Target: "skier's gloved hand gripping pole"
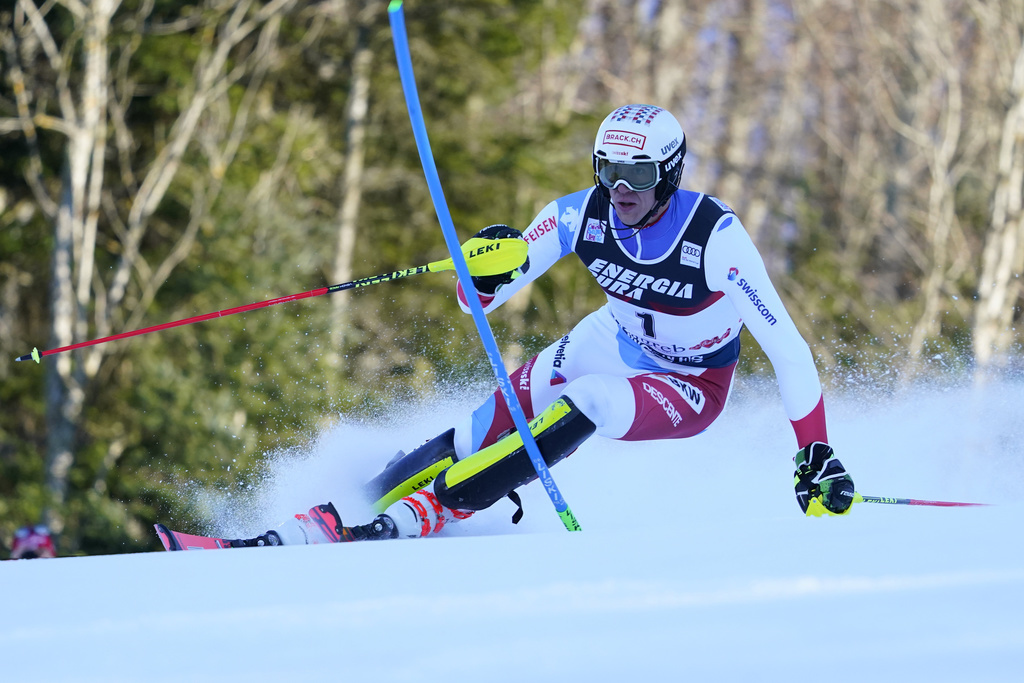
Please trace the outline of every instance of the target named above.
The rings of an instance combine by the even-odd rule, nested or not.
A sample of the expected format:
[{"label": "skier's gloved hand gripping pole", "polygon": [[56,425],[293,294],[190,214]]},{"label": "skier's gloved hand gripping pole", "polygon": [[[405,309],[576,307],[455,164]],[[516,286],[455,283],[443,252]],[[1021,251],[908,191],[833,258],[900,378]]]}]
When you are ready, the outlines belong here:
[{"label": "skier's gloved hand gripping pole", "polygon": [[827,444],[816,442],[799,451],[796,457],[795,485],[797,500],[805,515],[814,517],[843,515],[848,513],[854,503],[870,503],[896,505],[946,507],[970,507],[985,506],[989,504],[872,496],[863,495],[855,490],[852,480]]},{"label": "skier's gloved hand gripping pole", "polygon": [[[44,351],[33,349],[32,353],[16,358],[17,361],[35,360],[39,364],[41,357],[108,342],[253,310],[283,303],[391,281],[428,272],[441,272],[455,269],[452,257],[412,268],[368,277],[348,282],[206,314]],[[522,239],[490,239],[473,237],[455,251],[460,254],[463,266],[474,276],[483,277],[501,275],[522,265],[526,258],[528,247]]]},{"label": "skier's gloved hand gripping pole", "polygon": [[[447,244],[452,254],[456,272],[465,294],[475,323],[502,393],[527,453],[557,512],[568,530],[577,531],[580,527],[556,485],[534,439],[503,362],[496,342],[479,299],[472,275],[461,253],[453,222],[448,209],[430,147],[416,87],[405,27],[401,0],[391,0],[388,11],[401,81],[416,143],[432,200]],[[507,270],[515,270],[521,263]]]}]

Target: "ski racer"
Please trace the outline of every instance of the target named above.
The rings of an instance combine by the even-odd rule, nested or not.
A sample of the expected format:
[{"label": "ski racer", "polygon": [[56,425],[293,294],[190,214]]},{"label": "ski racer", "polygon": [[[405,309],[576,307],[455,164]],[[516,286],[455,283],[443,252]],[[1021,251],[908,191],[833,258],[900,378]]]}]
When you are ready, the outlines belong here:
[{"label": "ski racer", "polygon": [[42,524],[37,525],[20,527],[15,533],[10,558],[11,560],[19,559],[56,558],[56,549],[48,527]]},{"label": "ski racer", "polygon": [[[522,233],[505,225],[489,226],[476,235],[485,238],[523,237],[529,245],[528,260],[515,272],[473,279],[486,312],[494,310],[563,257],[575,253],[607,295],[607,303],[510,375],[538,446],[549,467],[557,464],[593,434],[620,440],[681,439],[701,433],[723,412],[740,352],[740,330],[745,324],[771,361],[799,449],[795,458],[795,493],[800,509],[807,515],[848,513],[855,493],[852,479],[828,443],[822,390],[813,357],[770,280],[761,257],[737,215],[718,198],[679,187],[687,141],[677,119],[662,107],[630,104],[616,109],[600,124],[593,150],[594,186],[551,201]],[[426,536],[507,496],[518,503],[517,488],[537,478],[501,392],[497,391],[467,418],[408,454],[401,453],[366,487],[379,515],[369,524],[344,528],[330,503],[311,510],[317,520],[302,515],[244,545],[267,545]],[[469,311],[461,285],[457,293],[463,309]]]}]

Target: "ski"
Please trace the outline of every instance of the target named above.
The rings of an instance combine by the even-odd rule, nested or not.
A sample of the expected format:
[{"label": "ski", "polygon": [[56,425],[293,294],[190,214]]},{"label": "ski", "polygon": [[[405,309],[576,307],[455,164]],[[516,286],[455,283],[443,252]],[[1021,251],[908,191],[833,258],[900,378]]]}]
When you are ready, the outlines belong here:
[{"label": "ski", "polygon": [[232,548],[231,540],[222,538],[193,535],[172,530],[162,524],[156,523],[154,527],[166,551],[202,550],[209,549],[221,549]]},{"label": "ski", "polygon": [[[179,551],[273,546],[282,544],[279,534],[274,530],[252,539],[231,539],[190,534],[173,530],[158,522],[154,527],[166,551]],[[312,507],[306,514],[295,514],[295,520],[305,536],[305,544],[316,544],[346,542],[359,540],[350,528],[342,526],[340,516],[332,503]]]}]

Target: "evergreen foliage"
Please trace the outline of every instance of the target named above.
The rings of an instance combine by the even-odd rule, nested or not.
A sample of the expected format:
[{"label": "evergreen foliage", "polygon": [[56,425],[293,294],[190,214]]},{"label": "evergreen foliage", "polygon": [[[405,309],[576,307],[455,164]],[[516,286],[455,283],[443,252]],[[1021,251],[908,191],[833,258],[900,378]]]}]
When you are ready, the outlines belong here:
[{"label": "evergreen foliage", "polygon": [[[706,81],[739,44],[757,48],[731,3],[703,13],[676,2],[585,3],[542,0],[428,0],[405,3],[406,18],[426,122],[450,210],[462,239],[495,222],[524,227],[549,200],[590,185],[592,133],[611,106],[660,94],[686,119],[693,166],[682,178],[704,192],[747,192],[745,197],[723,196],[746,219],[747,204],[764,200],[767,227],[757,237],[777,285],[824,368],[840,375],[909,366],[913,356],[940,355],[956,366],[971,353],[980,256],[988,237],[997,173],[979,164],[952,179],[955,221],[946,246],[933,233],[926,186],[930,165],[880,118],[861,123],[838,103],[859,97],[841,77],[861,64],[845,53],[809,66],[807,76],[818,80],[789,111],[805,117],[797,145],[770,139],[788,123],[767,117],[747,126],[742,96],[714,110],[719,91]],[[267,453],[302,445],[339,415],[374,418],[447,384],[478,385],[492,380],[471,320],[455,304],[453,274],[432,275],[340,294],[344,307],[313,298],[109,344],[92,376],[84,354],[73,353],[73,365],[84,378],[83,413],[75,419],[68,497],[59,505],[47,483],[46,442],[54,423],[46,404],[44,367],[12,360],[51,339],[55,220],[46,200],[59,203],[68,171],[69,135],[60,125],[63,86],[78,96],[86,61],[85,18],[57,3],[21,1],[0,8],[0,467],[0,545],[8,542],[14,529],[59,506],[61,555],[156,550],[153,521],[200,529],[206,520],[191,491],[244,492],[263,477]],[[346,197],[357,52],[365,46],[371,57],[357,236],[351,262],[354,279],[426,263],[447,256],[412,137],[396,68],[384,2],[319,3],[281,0],[270,18],[259,13],[274,3],[125,1],[116,8],[106,42],[111,106],[105,111],[103,200],[98,211],[93,286],[74,340],[94,339],[101,316],[110,315],[112,334],[334,284],[340,207]],[[525,361],[603,302],[603,294],[578,262],[568,258],[490,317],[509,364]],[[200,67],[226,35],[237,7],[246,21],[263,22],[227,53],[223,90],[213,93],[142,236],[123,299],[114,310],[102,310],[110,279],[128,249],[125,230],[146,172],[157,163],[200,88]],[[759,103],[759,78],[772,98],[785,90],[785,52],[770,44],[762,61],[734,62],[723,72]],[[925,284],[932,267],[944,268],[940,294],[950,300],[918,351],[907,353],[907,342],[922,314]],[[823,17],[788,11],[772,41],[818,36]],[[25,14],[35,6],[66,62],[63,75],[42,51]],[[1009,97],[1000,92],[974,98],[974,116],[994,129]],[[888,54],[903,89],[928,88],[929,74]],[[756,344],[745,334],[742,373],[772,373]],[[713,137],[747,129],[762,153],[751,161],[729,150],[756,145]],[[994,143],[977,137],[960,143],[960,157],[991,155]],[[853,43],[865,38],[837,12],[826,24]],[[701,43],[671,39],[683,13],[695,36],[702,21]],[[904,106],[899,125],[929,127]],[[675,91],[657,87],[685,75]],[[25,119],[23,93],[34,116]]]}]

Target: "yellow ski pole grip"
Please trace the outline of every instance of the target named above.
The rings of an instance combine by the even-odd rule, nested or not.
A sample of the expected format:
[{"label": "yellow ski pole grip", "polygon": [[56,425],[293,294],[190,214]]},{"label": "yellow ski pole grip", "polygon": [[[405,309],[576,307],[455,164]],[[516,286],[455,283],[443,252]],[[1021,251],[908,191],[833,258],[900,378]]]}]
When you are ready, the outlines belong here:
[{"label": "yellow ski pole grip", "polygon": [[[520,238],[510,238],[492,239],[473,237],[461,245],[461,250],[466,259],[471,276],[483,276],[496,275],[512,271],[523,265],[527,258],[528,244]],[[455,270],[452,258],[428,263],[428,269],[432,272]]]}]

